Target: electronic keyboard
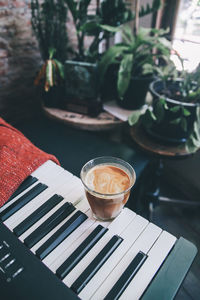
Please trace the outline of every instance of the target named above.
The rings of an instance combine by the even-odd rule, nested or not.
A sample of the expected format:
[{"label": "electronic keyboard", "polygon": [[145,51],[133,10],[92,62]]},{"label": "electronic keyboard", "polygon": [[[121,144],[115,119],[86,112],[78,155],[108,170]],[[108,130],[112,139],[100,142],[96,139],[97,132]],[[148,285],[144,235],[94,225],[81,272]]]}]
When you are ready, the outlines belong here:
[{"label": "electronic keyboard", "polygon": [[83,187],[80,179],[51,161],[47,161],[27,178],[4,206],[0,208],[0,300],[36,300],[91,299],[95,300],[106,299],[172,299],[175,295],[192,263],[197,251],[196,247],[190,242],[181,237],[179,239],[167,232],[125,207],[117,218],[111,221],[102,222],[94,219],[84,193]]}]

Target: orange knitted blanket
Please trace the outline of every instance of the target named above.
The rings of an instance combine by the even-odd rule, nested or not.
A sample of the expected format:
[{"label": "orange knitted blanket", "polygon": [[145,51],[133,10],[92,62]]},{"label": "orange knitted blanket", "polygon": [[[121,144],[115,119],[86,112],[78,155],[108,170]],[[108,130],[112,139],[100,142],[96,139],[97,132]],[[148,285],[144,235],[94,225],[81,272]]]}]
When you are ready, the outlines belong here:
[{"label": "orange knitted blanket", "polygon": [[19,131],[7,123],[0,117],[0,207],[6,202],[24,180],[35,170],[47,160],[51,160],[58,164],[59,163],[55,156],[46,153],[39,149],[35,146]]}]

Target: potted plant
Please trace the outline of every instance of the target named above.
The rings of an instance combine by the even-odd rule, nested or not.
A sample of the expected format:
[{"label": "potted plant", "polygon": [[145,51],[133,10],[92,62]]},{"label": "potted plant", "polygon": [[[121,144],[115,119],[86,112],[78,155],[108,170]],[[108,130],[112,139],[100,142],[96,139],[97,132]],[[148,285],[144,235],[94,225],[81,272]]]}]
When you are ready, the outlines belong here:
[{"label": "potted plant", "polygon": [[116,65],[117,72],[116,76],[117,96],[118,104],[123,107],[129,109],[138,109],[144,104],[145,98],[149,85],[156,70],[159,57],[165,60],[169,60],[171,45],[167,39],[162,35],[166,34],[166,30],[151,29],[139,28],[137,34],[134,34],[129,26],[124,26],[122,29],[122,34],[123,42],[115,45],[109,48],[104,55],[100,63],[100,70],[101,78],[103,79],[110,65]]},{"label": "potted plant", "polygon": [[38,41],[40,51],[43,62],[41,69],[35,79],[35,84],[39,86],[45,106],[61,106],[61,102],[64,95],[64,68],[63,64],[67,57],[68,47],[68,40],[66,27],[67,15],[67,8],[63,0],[58,1],[56,0],[45,0],[41,1],[37,0],[31,0],[31,22],[33,31]]},{"label": "potted plant", "polygon": [[[139,18],[157,11],[161,6],[161,1],[157,0],[153,1],[151,7],[148,3],[146,7],[142,6],[140,8],[140,0],[135,0],[135,10],[133,32],[131,30],[128,26],[122,27],[122,42],[115,45],[107,50],[102,59],[100,65],[100,72],[102,91],[102,97],[109,100],[111,99],[115,99],[119,105],[127,109],[139,109],[144,103],[149,84],[151,82],[154,71],[154,67],[156,63],[156,59],[160,56],[169,55],[169,50],[170,46],[167,40],[162,36],[167,32],[160,30],[139,28]],[[110,27],[106,30],[116,32],[120,29],[119,28]]]},{"label": "potted plant", "polygon": [[[126,8],[124,0],[111,0],[97,1],[96,13],[92,15],[89,12],[89,7],[91,3],[91,0],[84,0],[80,1],[70,0],[65,0],[72,17],[76,31],[77,45],[77,49],[73,49],[73,54],[72,59],[65,62],[65,70],[66,82],[65,87],[67,96],[65,104],[65,108],[82,113],[87,113],[91,110],[95,115],[100,111],[101,107],[98,97],[98,62],[100,54],[99,53],[99,45],[102,40],[107,39],[113,34],[104,29],[104,26],[112,25],[117,26],[131,19],[132,15],[130,10]],[[90,46],[86,48],[85,41],[88,36],[93,39]],[[95,102],[96,104],[96,110],[95,107]]]},{"label": "potted plant", "polygon": [[200,66],[194,71],[190,73],[183,71],[178,77],[178,73],[172,65],[168,65],[162,69],[161,67],[159,73],[161,78],[154,81],[150,84],[150,91],[153,97],[152,105],[151,105],[144,110],[131,115],[129,119],[129,124],[133,125],[138,122],[141,122],[147,132],[153,137],[164,143],[185,143],[188,151],[195,151],[200,145],[200,87],[199,89],[200,81]]}]

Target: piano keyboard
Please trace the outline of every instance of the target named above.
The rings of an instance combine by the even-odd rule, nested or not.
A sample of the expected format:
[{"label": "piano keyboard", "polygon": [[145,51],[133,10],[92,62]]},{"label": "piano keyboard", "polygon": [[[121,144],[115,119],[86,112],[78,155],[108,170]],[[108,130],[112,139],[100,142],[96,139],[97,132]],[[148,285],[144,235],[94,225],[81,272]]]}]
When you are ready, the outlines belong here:
[{"label": "piano keyboard", "polygon": [[[187,248],[189,255],[188,261],[190,265],[197,251],[194,245],[184,239],[178,240],[173,236],[127,208],[123,209],[119,216],[112,221],[102,222],[93,219],[80,179],[49,160],[40,167],[23,183],[9,200],[0,210],[1,227],[0,236],[0,289],[5,292],[4,300],[11,299],[10,293],[13,288],[21,300],[26,299],[42,299],[44,292],[48,293],[48,299],[64,299],[64,294],[70,299],[115,299],[140,299],[152,285],[155,275],[167,265],[169,255],[182,245]],[[36,264],[35,277],[39,276],[40,280],[30,296],[31,286],[36,284],[37,279],[27,281],[29,277],[28,270]],[[22,286],[23,278],[26,278],[27,287]],[[179,280],[179,285],[186,270],[184,269]],[[55,289],[57,298],[52,297]],[[27,256],[28,263],[24,264]],[[179,255],[175,254],[177,261]]]}]

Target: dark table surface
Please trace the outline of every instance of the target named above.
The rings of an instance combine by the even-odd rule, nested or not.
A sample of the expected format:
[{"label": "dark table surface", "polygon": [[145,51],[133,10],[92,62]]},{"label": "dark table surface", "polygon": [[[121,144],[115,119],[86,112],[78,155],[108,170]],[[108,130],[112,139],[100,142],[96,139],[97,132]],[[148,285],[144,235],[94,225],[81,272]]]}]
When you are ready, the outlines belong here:
[{"label": "dark table surface", "polygon": [[148,165],[149,159],[145,154],[135,150],[132,146],[128,146],[126,143],[119,141],[113,141],[112,136],[116,132],[93,132],[72,128],[64,124],[51,120],[44,116],[45,117],[32,120],[28,120],[18,124],[16,126],[25,136],[31,140],[31,142],[44,151],[55,155],[58,159],[62,167],[75,175],[79,177],[82,166],[88,161],[96,157],[105,156],[112,156],[120,158],[130,163],[136,171],[136,182],[132,190],[127,206],[136,211],[140,201],[138,195],[143,177],[144,171]]},{"label": "dark table surface", "polygon": [[16,127],[38,147],[46,152],[53,154],[58,158],[63,167],[77,176],[79,176],[81,168],[87,161],[96,157],[103,156],[111,156],[118,157],[130,163],[135,169],[137,178],[139,178],[141,173],[147,164],[148,160],[147,156],[122,142],[117,142],[110,139],[111,134],[109,132],[99,133],[75,129],[61,123],[43,117],[38,119],[26,121],[18,124]]}]

